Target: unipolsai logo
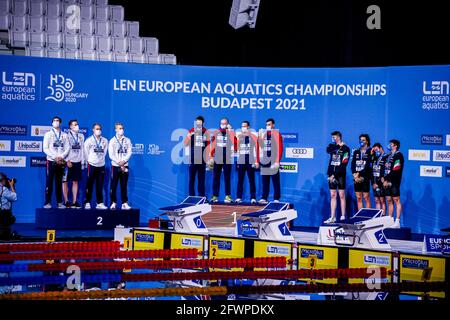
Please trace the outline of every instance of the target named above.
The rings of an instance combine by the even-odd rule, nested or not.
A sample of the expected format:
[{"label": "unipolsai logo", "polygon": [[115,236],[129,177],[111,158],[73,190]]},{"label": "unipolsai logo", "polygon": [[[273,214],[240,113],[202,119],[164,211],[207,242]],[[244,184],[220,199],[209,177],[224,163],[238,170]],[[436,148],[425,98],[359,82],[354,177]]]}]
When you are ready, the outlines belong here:
[{"label": "unipolsai logo", "polygon": [[73,80],[60,74],[50,74],[50,80],[48,88],[49,90],[49,95],[44,100],[52,100],[56,102],[67,102],[72,103],[77,102],[78,99],[84,99],[88,98],[88,93],[73,92],[75,86]]},{"label": "unipolsai logo", "polygon": [[159,154],[166,152],[162,150],[160,150],[160,146],[156,144],[150,144],[148,145],[147,154],[152,155],[161,155]]},{"label": "unipolsai logo", "polygon": [[431,110],[449,110],[449,104],[450,96],[449,81],[423,81],[422,90],[423,95],[422,98],[422,109],[430,111]]},{"label": "unipolsai logo", "polygon": [[35,101],[36,97],[36,77],[34,73],[26,72],[17,72],[9,73],[4,71],[2,72],[1,93],[2,91],[1,98],[2,100],[13,101]]}]

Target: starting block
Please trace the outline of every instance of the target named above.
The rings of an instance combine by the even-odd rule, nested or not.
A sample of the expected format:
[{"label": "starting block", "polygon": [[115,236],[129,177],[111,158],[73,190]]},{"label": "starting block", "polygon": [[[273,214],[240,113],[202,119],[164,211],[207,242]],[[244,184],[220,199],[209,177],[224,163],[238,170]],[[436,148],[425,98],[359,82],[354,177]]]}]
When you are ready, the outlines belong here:
[{"label": "starting block", "polygon": [[279,241],[294,241],[294,237],[292,236],[287,223],[297,217],[297,212],[289,203],[277,202],[269,202],[262,210],[250,213],[241,214],[241,217],[246,219],[238,220],[237,226],[239,230],[238,231],[238,235],[247,236],[254,236],[260,239]]},{"label": "starting block", "polygon": [[394,222],[394,218],[387,216],[382,216],[382,210],[376,209],[362,208],[354,216],[348,219],[337,222],[333,224],[322,226],[319,229],[318,239],[317,243],[321,245],[336,245],[347,246],[356,248],[379,249],[391,250],[391,247],[384,233],[384,229],[390,227]]},{"label": "starting block", "polygon": [[159,209],[164,211],[173,225],[174,231],[178,232],[197,233],[208,233],[208,230],[201,217],[202,216],[212,211],[211,205],[207,202],[206,197],[201,197],[189,196],[179,204],[173,206],[163,207]]}]

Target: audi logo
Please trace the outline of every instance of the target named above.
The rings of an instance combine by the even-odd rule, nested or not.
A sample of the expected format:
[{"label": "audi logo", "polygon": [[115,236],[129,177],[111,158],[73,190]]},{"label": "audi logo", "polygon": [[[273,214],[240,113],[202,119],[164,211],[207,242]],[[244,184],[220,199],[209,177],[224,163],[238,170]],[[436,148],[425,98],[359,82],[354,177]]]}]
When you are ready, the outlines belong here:
[{"label": "audi logo", "polygon": [[307,154],[308,150],[305,148],[293,148],[292,151],[293,154]]}]

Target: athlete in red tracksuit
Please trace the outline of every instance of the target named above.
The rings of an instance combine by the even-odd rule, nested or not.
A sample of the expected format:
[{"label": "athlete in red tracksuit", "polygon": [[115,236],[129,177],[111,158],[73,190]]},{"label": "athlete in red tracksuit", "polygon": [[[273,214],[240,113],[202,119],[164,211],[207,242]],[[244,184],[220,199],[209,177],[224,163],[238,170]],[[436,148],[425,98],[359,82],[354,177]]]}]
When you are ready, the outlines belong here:
[{"label": "athlete in red tracksuit", "polygon": [[279,131],[275,129],[275,120],[271,118],[266,121],[266,130],[260,129],[259,134],[259,144],[261,152],[260,163],[261,167],[262,183],[263,187],[262,196],[259,203],[266,204],[269,195],[270,187],[270,180],[272,179],[274,190],[274,202],[278,202],[281,196],[280,178],[280,174],[279,170],[280,166],[280,161],[282,157],[283,144],[282,137]]}]

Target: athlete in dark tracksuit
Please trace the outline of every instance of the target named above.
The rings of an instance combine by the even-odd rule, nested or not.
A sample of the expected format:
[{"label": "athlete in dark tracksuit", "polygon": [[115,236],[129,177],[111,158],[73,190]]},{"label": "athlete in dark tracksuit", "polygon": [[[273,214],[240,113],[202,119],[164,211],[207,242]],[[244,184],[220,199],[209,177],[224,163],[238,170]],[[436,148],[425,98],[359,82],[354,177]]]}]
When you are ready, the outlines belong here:
[{"label": "athlete in dark tracksuit", "polygon": [[341,146],[337,144],[329,144],[326,150],[329,155],[330,153],[330,158],[327,173],[328,177],[334,176],[335,180],[329,182],[329,188],[334,189],[345,190],[346,186],[346,168],[348,164],[350,152],[350,148],[345,144]]},{"label": "athlete in dark tracksuit", "polygon": [[256,132],[250,132],[247,127],[245,131],[240,132],[237,136],[238,155],[237,166],[238,175],[237,196],[236,202],[241,202],[243,197],[243,191],[245,174],[247,174],[249,180],[250,196],[251,202],[252,204],[256,203],[256,192],[255,175],[255,171],[259,165],[259,146]]},{"label": "athlete in dark tracksuit", "polygon": [[366,208],[371,208],[370,197],[371,164],[372,156],[370,147],[365,148],[363,147],[356,150],[353,153],[351,164],[351,170],[355,181],[354,184],[354,189],[356,196],[359,210],[363,207],[363,197],[366,203]]},{"label": "athlete in dark tracksuit", "polygon": [[219,196],[221,172],[224,171],[225,193],[225,202],[231,202],[231,175],[233,159],[233,151],[236,151],[236,138],[233,130],[219,128],[221,129],[216,130],[211,137],[211,149],[210,156],[213,161],[213,198],[216,202]]},{"label": "athlete in dark tracksuit", "polygon": [[375,144],[373,149],[377,149],[373,154],[372,167],[372,176],[371,181],[374,192],[374,195],[377,209],[382,209],[385,215],[386,213],[385,194],[385,190],[382,183],[381,178],[384,177],[385,165],[388,156],[378,148]]},{"label": "athlete in dark tracksuit", "polygon": [[209,137],[207,130],[203,126],[203,120],[202,125],[195,128],[190,129],[187,136],[185,140],[185,145],[189,145],[190,149],[189,164],[189,196],[195,196],[195,178],[197,175],[198,183],[198,196],[205,196],[205,179],[206,167],[207,159],[205,159],[205,155],[207,155],[206,148],[210,147],[209,146]]}]

